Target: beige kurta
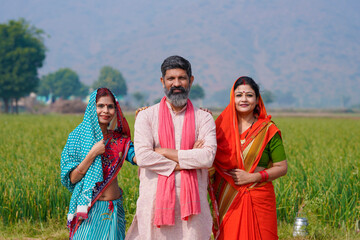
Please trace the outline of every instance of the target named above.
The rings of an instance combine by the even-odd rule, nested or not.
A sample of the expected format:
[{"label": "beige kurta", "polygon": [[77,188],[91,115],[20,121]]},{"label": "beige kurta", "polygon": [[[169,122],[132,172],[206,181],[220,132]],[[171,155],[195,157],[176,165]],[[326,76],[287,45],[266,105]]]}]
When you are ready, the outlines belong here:
[{"label": "beige kurta", "polygon": [[175,143],[178,154],[179,164],[182,169],[197,169],[197,173],[201,208],[201,214],[190,216],[188,221],[181,220],[179,199],[181,175],[179,171],[175,172],[176,197],[175,216],[175,226],[163,226],[158,228],[153,224],[158,174],[169,176],[175,169],[176,163],[154,152],[154,148],[160,147],[158,135],[158,121],[159,103],[149,108],[140,112],[137,117],[135,124],[134,144],[136,157],[139,168],[139,173],[140,183],[136,214],[131,226],[126,235],[126,239],[169,239],[173,240],[180,239],[210,239],[212,224],[212,219],[207,199],[208,168],[212,166],[216,151],[216,135],[215,124],[212,116],[208,113],[194,107],[195,115],[196,132],[195,134],[196,140],[205,139],[204,147],[200,149],[180,150],[182,126],[186,107],[176,114],[168,104],[174,125],[175,133]]}]

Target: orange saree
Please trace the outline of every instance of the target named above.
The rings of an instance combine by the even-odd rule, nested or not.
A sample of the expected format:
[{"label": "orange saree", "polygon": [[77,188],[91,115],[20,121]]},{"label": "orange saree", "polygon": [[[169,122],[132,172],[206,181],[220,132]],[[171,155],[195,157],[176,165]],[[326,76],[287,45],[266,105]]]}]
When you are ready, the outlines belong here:
[{"label": "orange saree", "polygon": [[214,205],[214,221],[213,232],[216,239],[224,239],[228,240],[235,239],[250,239],[259,240],[278,239],[277,232],[276,203],[274,189],[271,182],[257,183],[252,183],[245,185],[236,185],[230,175],[227,171],[235,168],[242,169],[248,172],[253,173],[258,164],[266,145],[275,134],[280,131],[271,120],[271,116],[267,114],[261,96],[259,96],[259,103],[260,111],[257,122],[253,125],[242,144],[241,142],[238,127],[234,98],[234,91],[232,90],[230,96],[230,103],[216,120],[216,131],[218,147],[213,167],[213,171],[210,170],[211,179],[210,190],[210,196],[216,200]]}]

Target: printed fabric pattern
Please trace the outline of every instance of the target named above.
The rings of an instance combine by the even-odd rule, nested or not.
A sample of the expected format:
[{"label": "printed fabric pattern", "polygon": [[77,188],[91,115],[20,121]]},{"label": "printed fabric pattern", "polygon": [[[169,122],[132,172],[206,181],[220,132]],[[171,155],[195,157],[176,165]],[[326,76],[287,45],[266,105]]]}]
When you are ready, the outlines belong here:
[{"label": "printed fabric pattern", "polygon": [[94,205],[89,212],[89,219],[84,220],[74,235],[73,240],[94,239],[121,240],[125,239],[125,228],[126,224],[122,198],[110,201],[97,201]]}]

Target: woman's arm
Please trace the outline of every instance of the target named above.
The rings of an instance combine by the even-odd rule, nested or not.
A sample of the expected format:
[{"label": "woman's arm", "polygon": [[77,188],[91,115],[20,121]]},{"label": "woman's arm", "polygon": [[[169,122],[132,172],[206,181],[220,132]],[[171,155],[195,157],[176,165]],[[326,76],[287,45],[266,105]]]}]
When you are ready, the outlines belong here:
[{"label": "woman's arm", "polygon": [[129,148],[127,152],[127,155],[125,159],[127,161],[133,165],[137,165],[136,163],[136,159],[135,155],[134,146],[132,142],[130,140]]},{"label": "woman's arm", "polygon": [[[261,182],[262,178],[260,171],[258,171],[253,173],[249,173],[241,169],[233,169],[227,172],[233,177],[233,178],[236,185],[242,185],[255,182]],[[272,167],[267,169],[261,168],[263,169],[258,169],[260,170],[264,169],[268,174],[268,178],[267,181],[272,181],[282,176],[286,175],[287,171],[287,160],[284,160],[279,162],[273,163]]]},{"label": "woman's arm", "polygon": [[82,162],[70,173],[70,180],[72,184],[74,184],[80,181],[84,176],[94,160],[97,156],[103,154],[105,151],[105,144],[103,139],[95,144],[94,145]]},{"label": "woman's arm", "polygon": [[[286,175],[287,171],[287,160],[283,160],[283,161],[273,163],[273,166],[267,169],[263,169],[268,173],[269,177],[267,181],[272,181],[276,179],[285,175]],[[260,174],[260,178],[259,182],[261,179],[261,174],[257,172],[253,174]]]}]

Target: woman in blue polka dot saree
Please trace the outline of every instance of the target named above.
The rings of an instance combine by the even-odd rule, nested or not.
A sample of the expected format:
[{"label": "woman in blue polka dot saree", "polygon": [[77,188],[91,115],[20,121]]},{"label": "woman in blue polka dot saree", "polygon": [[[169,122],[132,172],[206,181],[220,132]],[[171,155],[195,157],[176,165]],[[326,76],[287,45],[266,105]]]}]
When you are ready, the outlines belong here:
[{"label": "woman in blue polka dot saree", "polygon": [[119,104],[109,89],[105,88],[100,88],[92,93],[84,115],[82,123],[70,133],[66,144],[61,155],[61,182],[72,193],[68,215],[68,227],[70,231],[70,239],[125,239],[125,215],[122,203],[122,189],[118,187],[117,176],[125,159],[132,164],[136,162],[133,145],[130,139],[130,130],[127,121],[123,115]]}]

